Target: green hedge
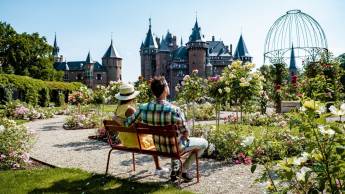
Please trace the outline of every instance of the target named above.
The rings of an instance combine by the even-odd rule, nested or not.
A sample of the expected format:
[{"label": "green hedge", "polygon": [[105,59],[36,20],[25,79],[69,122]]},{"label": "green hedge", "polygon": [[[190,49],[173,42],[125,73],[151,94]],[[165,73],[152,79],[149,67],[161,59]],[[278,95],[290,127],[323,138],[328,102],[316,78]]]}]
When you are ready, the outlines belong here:
[{"label": "green hedge", "polygon": [[[80,88],[83,84],[78,82],[74,82],[70,83],[53,81],[45,81],[25,76],[21,76],[10,74],[0,74],[0,93],[5,95],[0,95],[0,102],[5,103],[11,100],[15,97],[20,100],[24,101],[33,105],[48,106],[49,102],[53,102],[57,105],[60,105],[61,103],[58,96],[54,95],[61,93],[67,94]],[[14,97],[13,94],[17,94]]]}]

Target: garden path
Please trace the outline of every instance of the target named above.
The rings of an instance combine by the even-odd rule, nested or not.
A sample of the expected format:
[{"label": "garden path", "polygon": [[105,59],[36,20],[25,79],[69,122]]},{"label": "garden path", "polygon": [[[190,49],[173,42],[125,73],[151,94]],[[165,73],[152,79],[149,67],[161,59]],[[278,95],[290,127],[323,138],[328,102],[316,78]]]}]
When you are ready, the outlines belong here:
[{"label": "garden path", "polygon": [[[107,144],[96,140],[89,140],[87,136],[95,134],[95,129],[81,130],[63,130],[62,125],[66,116],[56,116],[55,118],[44,120],[39,120],[25,124],[28,128],[35,131],[37,135],[37,140],[31,152],[32,157],[42,161],[59,167],[78,168],[97,173],[105,173],[106,159],[109,148]],[[252,182],[258,176],[257,172],[253,175],[250,171],[250,166],[240,165],[236,165],[232,166],[224,163],[208,159],[201,159],[201,169],[200,167],[201,177],[199,184],[181,184],[184,189],[200,193],[262,193],[262,188]],[[153,176],[154,167],[151,156],[136,154],[136,163],[137,171],[134,173],[129,172],[131,169],[131,154],[127,152],[114,151],[111,158],[109,173],[117,177],[126,178],[133,180],[149,182],[150,181],[157,181],[164,182],[168,180],[169,174],[162,177]],[[161,166],[169,167],[170,159],[161,159]]]}]

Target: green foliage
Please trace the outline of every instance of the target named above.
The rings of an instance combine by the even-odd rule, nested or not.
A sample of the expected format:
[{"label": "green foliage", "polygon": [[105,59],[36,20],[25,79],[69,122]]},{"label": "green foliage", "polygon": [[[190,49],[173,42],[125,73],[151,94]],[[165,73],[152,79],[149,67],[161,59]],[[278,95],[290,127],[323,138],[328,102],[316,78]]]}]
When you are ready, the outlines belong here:
[{"label": "green foliage", "polygon": [[6,94],[0,97],[0,102],[5,103],[12,99],[12,92],[16,91],[23,94],[20,99],[21,100],[33,105],[37,105],[46,106],[48,105],[50,100],[59,105],[59,102],[57,96],[59,92],[69,92],[74,91],[80,88],[84,84],[78,83],[69,83],[50,81],[44,81],[36,79],[31,78],[26,76],[21,76],[6,74],[0,74],[0,91]]},{"label": "green foliage", "polygon": [[178,101],[181,101],[185,103],[188,102],[195,102],[199,100],[203,97],[205,96],[207,89],[207,80],[204,79],[198,76],[198,71],[194,70],[191,75],[186,75],[183,79],[183,83],[182,81],[181,85],[177,85],[177,97]]},{"label": "green foliage", "polygon": [[344,70],[341,66],[340,60],[334,59],[331,53],[327,52],[326,53],[322,53],[320,61],[307,63],[305,66],[304,80],[302,83],[302,91],[305,93],[306,97],[316,100],[320,100],[324,102],[329,101],[339,101],[340,99],[344,99],[344,89],[343,85],[341,81],[344,76]]},{"label": "green foliage", "polygon": [[50,98],[49,89],[47,88],[42,88],[39,92],[39,106],[43,107],[47,107],[49,106]]},{"label": "green foliage", "polygon": [[25,126],[16,124],[15,121],[4,118],[0,118],[0,143],[1,141],[0,148],[0,170],[5,169],[16,168],[20,168],[26,165],[29,161],[29,157],[28,153],[33,143],[33,135],[29,132],[27,130]]},{"label": "green foliage", "polygon": [[54,69],[53,64],[52,52],[52,48],[46,41],[45,37],[41,37],[38,33],[29,34],[24,32],[25,33],[18,33],[8,24],[4,23],[0,21],[0,56],[3,60],[3,64],[0,71],[9,74],[14,74],[28,76],[39,79],[46,80],[62,80],[63,72],[59,72]]},{"label": "green foliage", "polygon": [[119,89],[122,84],[122,82],[120,81],[110,81],[109,85],[106,88],[106,93],[105,91],[106,98],[106,102],[112,104],[117,104],[118,102],[118,101],[115,97],[115,96],[119,91]]},{"label": "green foliage", "polygon": [[[325,113],[326,109],[320,102],[310,100],[304,102],[300,112],[293,116],[290,115],[291,120],[290,128],[295,129],[296,136],[292,139],[300,139],[300,145],[297,154],[288,154],[288,147],[282,147],[280,152],[287,153],[280,161],[273,157],[258,158],[263,162],[265,168],[259,181],[263,182],[268,181],[267,191],[274,193],[341,193],[344,191],[345,157],[344,147],[345,139],[345,129],[343,123],[335,122],[327,119],[331,114]],[[331,106],[329,109],[332,115],[340,118],[345,115],[345,103],[338,108]],[[272,147],[272,143],[268,142],[256,143],[255,141],[256,146],[261,146]],[[269,156],[276,152],[270,152]],[[291,143],[295,146],[296,142]]]},{"label": "green foliage", "polygon": [[107,103],[106,102],[106,95],[107,91],[105,87],[103,86],[97,86],[95,90],[93,90],[92,101],[92,103],[98,105]]},{"label": "green foliage", "polygon": [[151,91],[150,86],[150,81],[147,81],[145,80],[141,77],[139,77],[139,79],[134,85],[136,90],[140,92],[136,99],[138,103],[145,103],[149,102],[154,99],[154,97]]}]

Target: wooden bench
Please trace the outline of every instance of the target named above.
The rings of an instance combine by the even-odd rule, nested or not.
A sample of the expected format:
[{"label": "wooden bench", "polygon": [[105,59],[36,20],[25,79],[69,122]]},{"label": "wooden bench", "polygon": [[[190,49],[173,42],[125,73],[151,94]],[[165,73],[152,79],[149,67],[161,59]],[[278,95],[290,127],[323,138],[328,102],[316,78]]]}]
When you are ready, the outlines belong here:
[{"label": "wooden bench", "polygon": [[[107,164],[106,169],[106,175],[108,172],[109,164],[111,152],[114,150],[119,150],[123,151],[132,152],[133,171],[135,171],[135,153],[145,154],[154,156],[158,156],[176,159],[180,162],[180,166],[182,170],[183,164],[182,160],[191,154],[195,154],[196,162],[196,172],[197,184],[199,181],[199,173],[198,148],[194,148],[187,151],[182,151],[179,149],[178,132],[178,125],[158,126],[150,126],[142,124],[135,124],[130,127],[126,127],[118,126],[116,122],[111,120],[104,120],[103,122],[107,135],[109,144],[111,148],[108,154]],[[139,144],[139,148],[128,148],[121,144],[114,143],[112,137],[119,132],[135,133],[137,137]],[[146,149],[142,148],[139,136],[142,134],[152,135],[154,138],[155,147],[151,149]],[[182,173],[180,170],[178,185],[180,182]],[[166,147],[168,149],[162,149]]]}]

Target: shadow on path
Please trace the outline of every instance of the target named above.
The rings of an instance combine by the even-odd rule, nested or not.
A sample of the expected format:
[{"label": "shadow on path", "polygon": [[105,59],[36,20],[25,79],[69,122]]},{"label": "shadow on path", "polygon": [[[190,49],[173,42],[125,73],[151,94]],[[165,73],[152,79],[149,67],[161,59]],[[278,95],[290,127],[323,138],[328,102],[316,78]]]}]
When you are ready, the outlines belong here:
[{"label": "shadow on path", "polygon": [[98,141],[81,141],[79,142],[71,142],[64,144],[57,144],[53,145],[53,147],[62,148],[71,148],[75,151],[89,151],[98,150],[110,147],[108,145],[102,142]]}]

